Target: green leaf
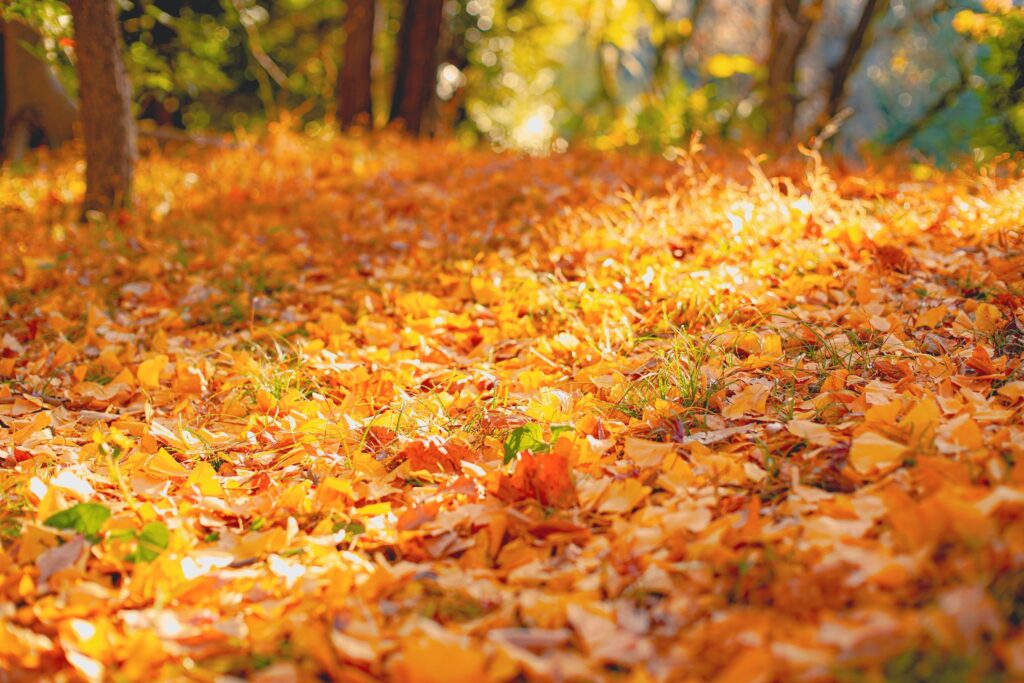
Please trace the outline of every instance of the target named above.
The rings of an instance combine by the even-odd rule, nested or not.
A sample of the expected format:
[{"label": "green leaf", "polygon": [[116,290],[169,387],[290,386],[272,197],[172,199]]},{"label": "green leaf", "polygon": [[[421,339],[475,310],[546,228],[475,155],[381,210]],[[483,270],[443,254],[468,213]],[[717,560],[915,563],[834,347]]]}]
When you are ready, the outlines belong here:
[{"label": "green leaf", "polygon": [[132,539],[136,538],[137,536],[136,532],[131,529],[123,529],[121,530],[108,532],[105,538],[109,541]]},{"label": "green leaf", "polygon": [[80,503],[70,508],[56,513],[45,520],[44,525],[60,529],[73,530],[88,538],[96,537],[105,522],[111,515],[110,510],[101,504],[93,503]]},{"label": "green leaf", "polygon": [[563,432],[571,434],[575,429],[574,425],[565,423],[566,424],[552,424],[550,427],[551,435],[551,441],[555,442]]},{"label": "green leaf", "polygon": [[144,526],[139,536],[139,542],[161,549],[167,549],[169,542],[169,530],[162,522],[150,522]]},{"label": "green leaf", "polygon": [[168,528],[161,522],[151,522],[146,524],[138,535],[138,544],[136,550],[127,557],[131,561],[137,561],[150,562],[157,558],[163,550],[167,548],[170,540]]},{"label": "green leaf", "polygon": [[516,428],[509,435],[504,444],[504,460],[506,464],[515,459],[518,454],[524,450],[529,450],[535,453],[545,452],[550,449],[550,445],[543,438],[542,425],[535,423],[529,423]]}]

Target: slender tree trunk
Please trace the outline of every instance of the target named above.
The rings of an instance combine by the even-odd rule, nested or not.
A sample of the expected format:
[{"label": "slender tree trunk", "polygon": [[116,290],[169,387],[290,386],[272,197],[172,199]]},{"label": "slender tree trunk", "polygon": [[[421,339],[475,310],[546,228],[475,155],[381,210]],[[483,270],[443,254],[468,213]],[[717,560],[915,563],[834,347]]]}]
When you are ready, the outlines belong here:
[{"label": "slender tree trunk", "polygon": [[73,137],[77,114],[75,104],[67,95],[49,66],[25,49],[25,45],[37,45],[40,38],[31,28],[21,23],[0,21],[0,151],[5,158],[19,160],[28,149],[34,137],[39,137],[52,146],[59,146]]},{"label": "slender tree trunk", "polygon": [[419,136],[425,129],[425,122],[435,92],[438,52],[443,16],[444,0],[406,0],[403,20],[398,39],[398,66],[391,112],[391,121],[402,120],[409,132]]},{"label": "slender tree trunk", "polygon": [[116,0],[71,0],[70,4],[75,31],[77,65],[80,84],[81,115],[87,162],[86,180],[87,186],[83,209],[106,211],[130,205],[133,165],[137,154],[134,122],[131,111],[131,89],[123,61],[123,47]]},{"label": "slender tree trunk", "polygon": [[858,23],[848,38],[842,57],[830,70],[830,81],[826,104],[819,122],[819,128],[837,115],[846,97],[848,81],[858,66],[868,42],[867,38],[874,20],[886,10],[888,3],[877,0],[864,0]]},{"label": "slender tree trunk", "polygon": [[769,24],[769,51],[767,64],[768,76],[765,108],[768,119],[768,138],[777,143],[786,143],[792,139],[795,129],[796,111],[800,101],[797,79],[797,68],[799,59],[807,45],[810,32],[819,19],[822,11],[822,0],[771,0]]},{"label": "slender tree trunk", "polygon": [[376,0],[348,0],[344,27],[346,35],[343,58],[336,90],[338,118],[340,126],[346,129],[359,122],[372,126],[371,63],[372,59]]},{"label": "slender tree trunk", "polygon": [[6,63],[5,52],[5,43],[6,25],[4,21],[0,18],[0,159],[5,153],[5,148],[7,112],[7,76],[5,67]]}]

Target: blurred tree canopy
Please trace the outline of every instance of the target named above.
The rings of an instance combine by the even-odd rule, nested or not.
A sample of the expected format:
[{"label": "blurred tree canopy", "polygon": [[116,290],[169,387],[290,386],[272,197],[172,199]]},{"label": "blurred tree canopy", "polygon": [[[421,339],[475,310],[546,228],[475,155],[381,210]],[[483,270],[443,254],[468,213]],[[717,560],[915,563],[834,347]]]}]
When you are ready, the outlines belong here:
[{"label": "blurred tree canopy", "polygon": [[[581,142],[603,149],[633,146],[661,149],[685,143],[696,130],[715,140],[790,144],[817,138],[848,153],[863,153],[903,144],[941,161],[969,153],[980,159],[1024,149],[1024,10],[1007,0],[445,0],[438,50],[436,87],[429,115],[420,131],[508,148],[543,151]],[[138,119],[189,130],[232,130],[256,128],[286,112],[313,133],[334,130],[347,8],[345,0],[118,0]],[[3,18],[31,25],[43,38],[38,56],[56,67],[70,93],[75,92],[73,31],[66,6],[59,0],[6,0]],[[401,0],[376,0],[372,22],[372,126],[386,126],[396,78],[396,53],[405,5]],[[842,125],[828,125],[838,115]]]}]

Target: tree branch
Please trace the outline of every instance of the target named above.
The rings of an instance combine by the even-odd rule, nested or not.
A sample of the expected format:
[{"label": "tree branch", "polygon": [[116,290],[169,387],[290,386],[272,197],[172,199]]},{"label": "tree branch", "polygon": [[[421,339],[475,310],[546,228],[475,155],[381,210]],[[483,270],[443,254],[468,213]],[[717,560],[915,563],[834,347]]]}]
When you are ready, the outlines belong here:
[{"label": "tree branch", "polygon": [[262,47],[256,30],[252,23],[246,20],[243,13],[244,9],[241,4],[240,0],[232,0],[232,4],[247,35],[247,43],[250,53],[258,64],[275,82],[279,87],[287,89],[287,76],[283,71],[270,57]]},{"label": "tree branch", "polygon": [[844,52],[841,58],[831,69],[831,80],[827,101],[822,120],[827,121],[833,119],[839,111],[846,96],[846,88],[848,80],[854,71],[864,53],[865,39],[875,18],[886,11],[888,3],[877,0],[865,0],[857,25],[847,40]]},{"label": "tree branch", "polygon": [[969,83],[969,79],[967,71],[963,64],[958,63],[960,73],[958,81],[949,87],[942,94],[920,117],[905,128],[897,137],[892,140],[891,145],[895,146],[911,140],[928,126],[937,115],[955,103],[961,94],[967,90]]}]

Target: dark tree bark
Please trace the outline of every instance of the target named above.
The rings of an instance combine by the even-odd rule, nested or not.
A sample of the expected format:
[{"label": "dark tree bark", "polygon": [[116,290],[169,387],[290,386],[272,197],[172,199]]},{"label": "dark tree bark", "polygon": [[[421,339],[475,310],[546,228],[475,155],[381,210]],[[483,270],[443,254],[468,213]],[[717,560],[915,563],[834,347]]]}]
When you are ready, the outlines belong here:
[{"label": "dark tree bark", "polygon": [[391,121],[402,120],[409,132],[420,136],[425,130],[426,118],[435,93],[439,45],[443,16],[444,0],[406,0],[403,20],[398,39],[398,64],[391,113]]},{"label": "dark tree bark", "polygon": [[777,143],[786,143],[792,139],[795,129],[796,111],[800,101],[797,79],[797,68],[799,59],[807,45],[810,32],[819,19],[822,11],[822,0],[771,0],[769,22],[769,51],[767,64],[768,74],[765,109],[768,120],[768,138]]},{"label": "dark tree bark", "polygon": [[[1000,108],[1005,112],[1013,111],[1017,105],[1024,101],[1024,38],[1018,46],[1013,69],[1014,77],[1013,82],[1005,93],[995,93],[995,98]],[[1008,143],[1016,150],[1024,150],[1024,136],[1015,121],[1015,117],[1004,115],[1001,122],[1001,127]]]},{"label": "dark tree bark", "polygon": [[5,24],[0,18],[0,158],[4,156],[5,147],[7,108],[6,99],[7,79],[5,67],[6,62],[5,55],[5,35],[6,31]]},{"label": "dark tree bark", "polygon": [[40,39],[31,28],[21,23],[0,21],[0,154],[6,158],[16,160],[21,158],[33,143],[44,142],[52,146],[59,146],[73,137],[77,114],[75,104],[67,95],[49,66],[25,49],[25,45],[36,45]]},{"label": "dark tree bark", "polygon": [[339,70],[337,89],[337,114],[340,126],[346,129],[357,123],[362,122],[372,126],[371,65],[372,58],[376,0],[348,0],[344,27],[346,34],[342,66]]},{"label": "dark tree bark", "polygon": [[71,0],[70,5],[75,30],[77,66],[80,84],[81,116],[87,163],[86,180],[87,186],[83,209],[105,211],[128,206],[131,202],[133,164],[137,155],[135,126],[131,111],[131,89],[123,61],[123,43],[115,0]]},{"label": "dark tree bark", "polygon": [[874,20],[883,14],[889,3],[876,0],[865,0],[857,25],[849,36],[842,57],[830,70],[830,83],[825,107],[819,125],[824,126],[837,115],[846,97],[848,80],[856,69],[863,55],[868,43],[867,39]]}]

